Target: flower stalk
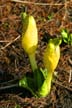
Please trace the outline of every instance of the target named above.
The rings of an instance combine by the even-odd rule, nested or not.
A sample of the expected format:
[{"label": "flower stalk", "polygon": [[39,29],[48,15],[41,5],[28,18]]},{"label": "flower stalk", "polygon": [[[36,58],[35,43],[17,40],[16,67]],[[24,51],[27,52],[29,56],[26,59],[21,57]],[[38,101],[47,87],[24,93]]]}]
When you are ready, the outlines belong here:
[{"label": "flower stalk", "polygon": [[53,73],[52,72],[48,72],[48,74],[46,78],[41,87],[41,89],[40,87],[37,93],[39,97],[46,97],[50,92],[51,88],[51,84]]},{"label": "flower stalk", "polygon": [[29,54],[29,58],[30,62],[33,72],[35,72],[36,69],[37,71],[38,66],[37,68],[37,64],[35,58],[35,53],[31,54]]}]

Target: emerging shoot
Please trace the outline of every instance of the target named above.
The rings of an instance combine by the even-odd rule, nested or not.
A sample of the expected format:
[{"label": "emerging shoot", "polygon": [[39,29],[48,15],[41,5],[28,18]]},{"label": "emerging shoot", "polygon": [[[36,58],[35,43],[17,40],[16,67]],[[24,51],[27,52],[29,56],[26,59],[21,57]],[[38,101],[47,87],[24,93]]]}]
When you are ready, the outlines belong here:
[{"label": "emerging shoot", "polygon": [[69,45],[72,45],[72,33],[71,33],[66,29],[62,29],[61,32],[61,37],[63,42]]}]

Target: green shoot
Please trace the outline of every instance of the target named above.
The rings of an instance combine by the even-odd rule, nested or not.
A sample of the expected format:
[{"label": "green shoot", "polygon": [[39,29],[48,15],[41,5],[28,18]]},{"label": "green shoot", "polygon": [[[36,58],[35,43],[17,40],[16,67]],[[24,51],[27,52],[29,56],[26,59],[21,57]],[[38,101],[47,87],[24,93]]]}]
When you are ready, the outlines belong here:
[{"label": "green shoot", "polygon": [[71,45],[72,45],[72,33],[69,33],[69,31],[65,29],[62,29],[61,31],[61,35],[63,42],[68,44]]},{"label": "green shoot", "polygon": [[48,20],[51,20],[53,17],[53,13],[52,13],[48,15]]},{"label": "green shoot", "polygon": [[14,108],[21,108],[21,106],[17,104],[16,104]]},{"label": "green shoot", "polygon": [[31,67],[34,73],[35,70],[37,70],[37,64],[35,58],[35,54],[33,53],[34,54],[29,54],[29,56]]}]

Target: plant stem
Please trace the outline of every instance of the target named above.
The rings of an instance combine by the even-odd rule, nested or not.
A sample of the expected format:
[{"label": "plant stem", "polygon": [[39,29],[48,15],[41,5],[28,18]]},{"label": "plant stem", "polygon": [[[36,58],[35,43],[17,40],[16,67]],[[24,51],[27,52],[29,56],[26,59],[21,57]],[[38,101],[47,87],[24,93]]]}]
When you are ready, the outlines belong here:
[{"label": "plant stem", "polygon": [[35,58],[35,53],[31,54],[29,54],[29,57],[31,66],[33,73],[34,82],[35,90],[37,89],[38,85],[38,69],[37,64]]},{"label": "plant stem", "polygon": [[35,53],[31,54],[29,54],[30,63],[33,71],[33,73],[36,69],[37,71],[37,64],[35,58]]},{"label": "plant stem", "polygon": [[38,93],[40,97],[44,97],[48,95],[50,93],[51,85],[52,78],[53,72],[48,72],[47,78],[45,80],[41,88],[40,88]]}]

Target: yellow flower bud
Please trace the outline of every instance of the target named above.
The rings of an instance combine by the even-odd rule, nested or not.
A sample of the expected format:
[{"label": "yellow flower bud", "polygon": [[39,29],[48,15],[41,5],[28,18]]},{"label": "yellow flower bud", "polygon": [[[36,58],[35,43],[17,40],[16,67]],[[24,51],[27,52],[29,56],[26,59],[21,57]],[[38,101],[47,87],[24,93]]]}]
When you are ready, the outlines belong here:
[{"label": "yellow flower bud", "polygon": [[58,42],[56,45],[55,40],[51,40],[48,44],[46,49],[44,53],[43,60],[45,67],[46,69],[47,67],[48,72],[53,72],[57,66],[60,56],[60,50]]},{"label": "yellow flower bud", "polygon": [[37,49],[38,39],[38,34],[35,20],[33,16],[30,16],[26,15],[23,20],[25,20],[23,22],[23,26],[22,39],[22,46],[26,52],[26,53],[30,54],[35,53],[36,47]]}]

